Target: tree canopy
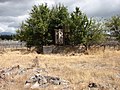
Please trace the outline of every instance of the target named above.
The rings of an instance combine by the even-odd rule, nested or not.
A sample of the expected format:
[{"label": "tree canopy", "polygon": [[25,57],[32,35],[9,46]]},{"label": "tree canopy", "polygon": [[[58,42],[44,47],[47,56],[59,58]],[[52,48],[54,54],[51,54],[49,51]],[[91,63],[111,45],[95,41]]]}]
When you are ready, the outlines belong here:
[{"label": "tree canopy", "polygon": [[120,16],[116,15],[117,16],[112,16],[111,18],[107,19],[105,24],[106,26],[107,28],[108,26],[108,29],[111,35],[112,36],[116,38],[116,40],[120,42]]},{"label": "tree canopy", "polygon": [[30,16],[23,22],[22,23],[20,28],[16,31],[17,33],[16,38],[22,41],[26,41],[27,45],[27,47],[30,47],[35,46],[36,48],[40,48],[38,47],[45,45],[55,44],[55,29],[63,29],[64,31],[64,39],[67,41],[63,44],[65,45],[67,44],[71,45],[74,45],[83,44],[86,48],[94,44],[99,43],[104,39],[100,37],[104,36],[103,35],[103,33],[102,29],[101,24],[92,19],[89,19],[85,14],[80,11],[80,8],[76,7],[75,9],[76,10],[71,13],[69,13],[67,7],[61,4],[51,7],[53,8],[48,8],[47,4],[43,4],[36,6],[35,4],[32,8],[31,12],[29,14]]}]

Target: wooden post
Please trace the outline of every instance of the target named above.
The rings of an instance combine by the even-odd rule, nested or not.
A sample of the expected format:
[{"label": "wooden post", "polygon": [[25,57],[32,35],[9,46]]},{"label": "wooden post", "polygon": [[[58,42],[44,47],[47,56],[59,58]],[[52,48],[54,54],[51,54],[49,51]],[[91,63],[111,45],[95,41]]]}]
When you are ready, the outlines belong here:
[{"label": "wooden post", "polygon": [[63,45],[63,41],[64,43],[63,39],[64,41],[63,37],[64,39],[63,34],[63,29],[55,29],[55,44],[59,45]]}]

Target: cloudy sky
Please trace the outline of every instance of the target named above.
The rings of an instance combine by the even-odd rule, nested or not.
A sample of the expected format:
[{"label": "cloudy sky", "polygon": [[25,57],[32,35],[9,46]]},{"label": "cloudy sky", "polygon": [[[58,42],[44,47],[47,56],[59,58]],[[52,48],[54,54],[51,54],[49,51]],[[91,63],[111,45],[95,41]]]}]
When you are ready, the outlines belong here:
[{"label": "cloudy sky", "polygon": [[115,15],[120,15],[120,0],[0,0],[0,32],[12,32],[14,33],[17,28],[19,28],[21,22],[25,20],[29,15],[28,16],[30,9],[31,11],[31,7],[36,4],[37,5],[43,3],[47,3],[49,7],[50,7],[56,4],[61,3],[62,3],[67,6],[70,12],[73,11],[76,6],[80,7],[81,10],[86,14],[87,14],[88,17],[105,17],[103,18],[109,17]]}]

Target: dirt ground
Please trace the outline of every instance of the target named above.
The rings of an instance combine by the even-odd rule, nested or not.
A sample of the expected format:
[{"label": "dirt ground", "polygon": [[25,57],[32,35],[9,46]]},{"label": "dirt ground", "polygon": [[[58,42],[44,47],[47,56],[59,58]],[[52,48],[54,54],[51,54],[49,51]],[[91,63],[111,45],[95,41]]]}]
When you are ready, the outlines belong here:
[{"label": "dirt ground", "polygon": [[34,63],[33,59],[34,60],[36,56],[38,57],[39,65],[38,67],[34,67],[23,73],[18,75],[19,74],[9,75],[7,76],[3,79],[1,75],[0,80],[0,90],[33,90],[29,88],[29,89],[24,88],[25,81],[32,75],[36,73],[34,70],[38,69],[38,68],[43,70],[41,72],[37,72],[44,75],[55,76],[59,77],[69,82],[69,84],[65,86],[66,85],[49,85],[49,86],[45,88],[33,89],[36,90],[120,90],[120,51],[113,51],[107,50],[104,52],[89,53],[89,55],[80,54],[74,53],[76,54],[51,54],[47,55],[32,53],[23,52],[19,51],[12,51],[8,50],[8,51],[0,53],[0,70],[6,69],[17,65],[22,68],[30,68]]}]

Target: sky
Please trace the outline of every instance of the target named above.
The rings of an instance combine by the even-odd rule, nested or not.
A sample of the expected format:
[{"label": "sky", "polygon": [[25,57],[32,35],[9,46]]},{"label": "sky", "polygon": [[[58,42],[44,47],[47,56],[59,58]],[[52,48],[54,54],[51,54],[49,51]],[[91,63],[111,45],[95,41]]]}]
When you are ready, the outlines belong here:
[{"label": "sky", "polygon": [[49,7],[51,7],[57,4],[61,3],[68,7],[69,12],[71,12],[75,9],[76,5],[78,7],[80,7],[81,11],[87,15],[89,17],[106,18],[110,17],[114,15],[120,15],[120,0],[0,0],[0,32],[10,32],[15,33],[15,32],[20,26],[21,22],[25,20],[25,19],[29,17],[29,13],[32,8],[33,5],[38,5],[43,3],[47,3]]}]

